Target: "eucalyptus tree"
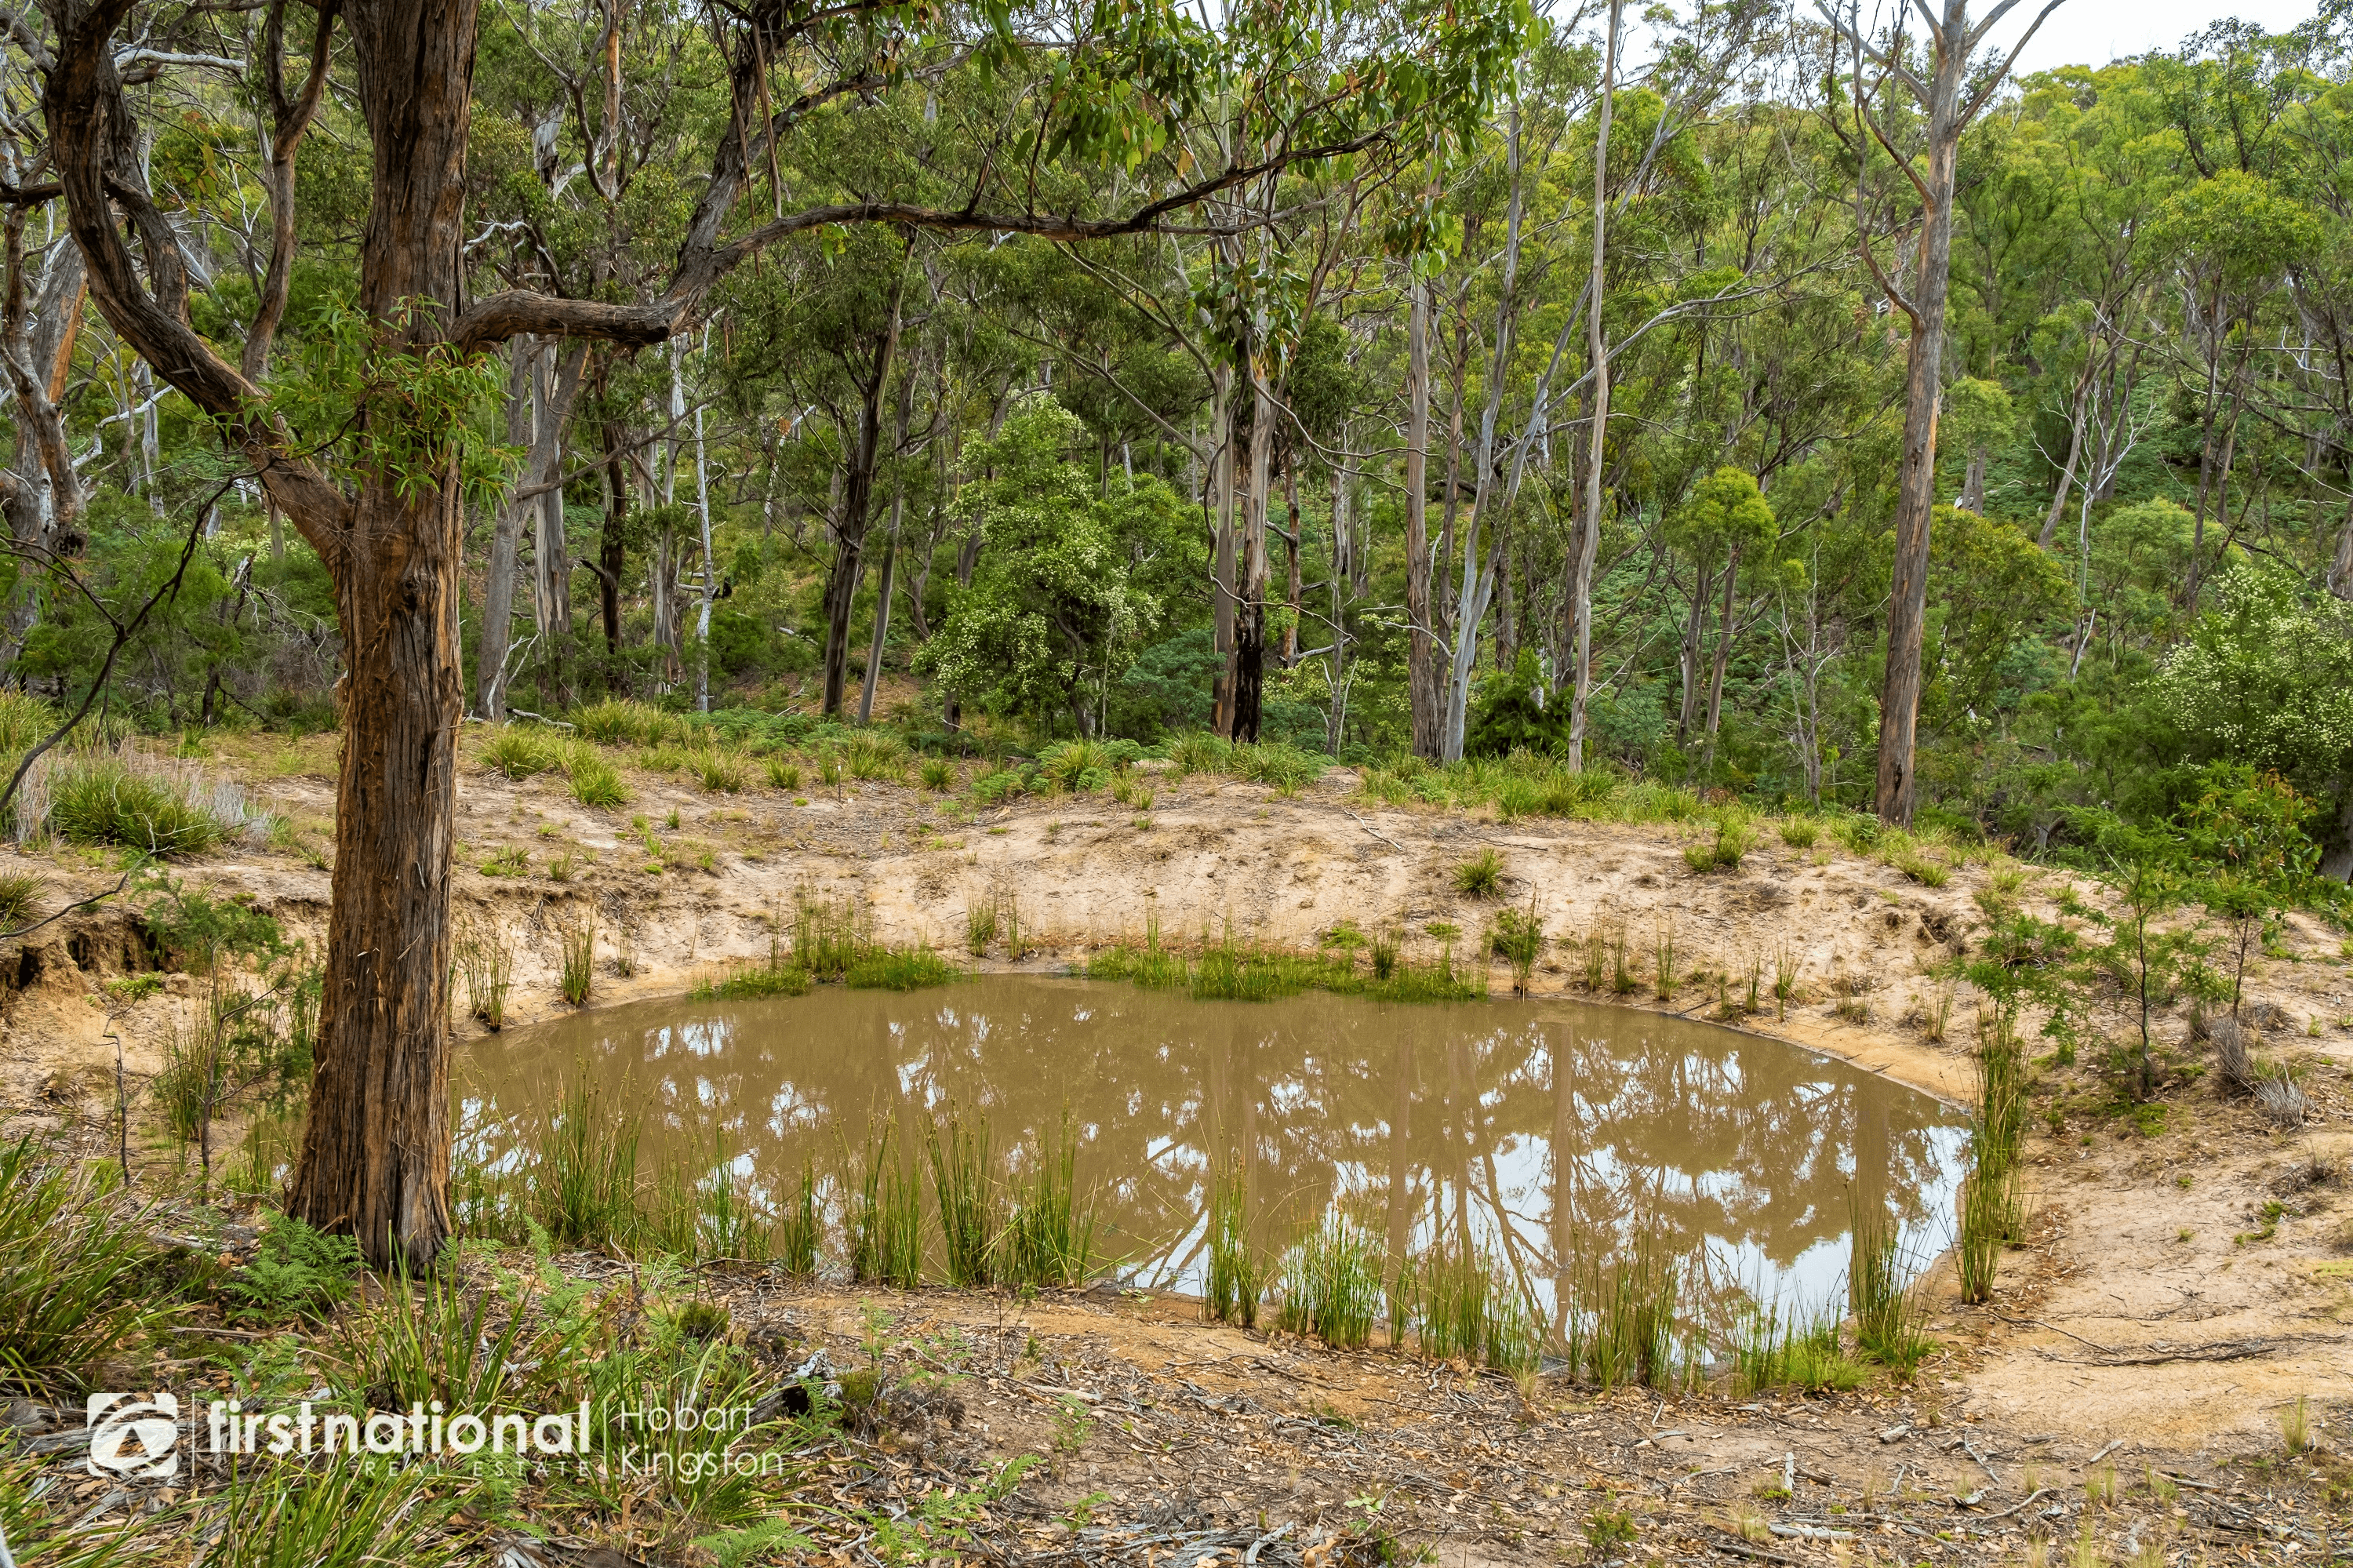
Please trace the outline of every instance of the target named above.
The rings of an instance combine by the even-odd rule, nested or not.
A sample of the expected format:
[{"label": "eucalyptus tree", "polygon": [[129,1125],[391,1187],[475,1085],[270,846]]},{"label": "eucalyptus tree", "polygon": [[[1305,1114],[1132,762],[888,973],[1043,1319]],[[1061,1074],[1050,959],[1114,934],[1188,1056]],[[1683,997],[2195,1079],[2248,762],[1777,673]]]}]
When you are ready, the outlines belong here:
[{"label": "eucalyptus tree", "polygon": [[[1981,45],[2020,0],[1998,0],[1973,25],[1967,0],[1945,0],[1941,15],[1926,0],[1914,0],[1927,31],[1928,58],[1916,60],[1905,38],[1904,7],[1899,5],[1883,36],[1864,26],[1858,0],[1850,0],[1844,15],[1816,0],[1817,8],[1849,48],[1852,81],[1844,108],[1852,114],[1859,253],[1883,297],[1909,322],[1905,424],[1894,525],[1895,543],[1888,609],[1875,808],[1883,821],[1909,824],[1918,795],[1915,753],[1936,465],[1936,429],[1940,395],[1955,211],[1955,168],[1961,135],[1992,99],[2020,53],[2063,0],[2048,0],[2005,56],[1988,68],[1975,63]],[[1894,167],[1917,206],[1901,226],[1917,226],[1909,289],[1889,275],[1878,259],[1874,231],[1894,228],[1894,190],[1873,188],[1873,148]],[[1892,111],[1891,94],[1901,94],[1914,117],[1908,129]],[[1870,83],[1862,79],[1866,64],[1878,74]]]}]

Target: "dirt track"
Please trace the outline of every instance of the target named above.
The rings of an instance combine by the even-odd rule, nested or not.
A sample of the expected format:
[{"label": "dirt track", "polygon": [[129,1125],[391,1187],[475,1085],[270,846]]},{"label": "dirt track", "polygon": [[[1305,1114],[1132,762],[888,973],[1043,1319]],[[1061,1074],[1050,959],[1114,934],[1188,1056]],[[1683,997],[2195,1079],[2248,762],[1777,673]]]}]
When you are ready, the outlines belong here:
[{"label": "dirt track", "polygon": [[[580,809],[551,777],[517,783],[470,770],[461,784],[460,917],[501,922],[516,948],[511,1022],[555,1012],[560,935],[593,896],[601,909],[599,1002],[680,991],[717,963],[766,955],[776,916],[800,890],[867,900],[883,937],[960,949],[968,904],[1009,893],[1038,950],[1022,967],[1056,969],[1155,919],[1166,936],[1220,931],[1281,944],[1309,944],[1335,923],[1451,922],[1474,934],[1493,909],[1455,896],[1452,868],[1484,846],[1504,858],[1504,901],[1536,913],[1552,937],[1535,989],[1566,990],[1578,978],[1576,956],[1556,940],[1622,921],[1638,951],[1669,921],[1687,962],[1736,975],[1782,947],[1801,963],[1802,1001],[1746,1024],[1849,1059],[1948,1099],[1968,1096],[1970,996],[1957,994],[1945,1044],[1923,1037],[1938,992],[1922,965],[1970,938],[1986,868],[1969,864],[1932,890],[1829,842],[1801,853],[1767,838],[1736,871],[1693,874],[1674,831],[1366,807],[1342,770],[1292,800],[1229,779],[1162,778],[1148,818],[1098,797],[1034,800],[960,821],[910,788],[850,785],[841,796],[704,795],[682,778],[634,777],[638,800],[617,812]],[[2250,993],[2284,1011],[2272,1047],[2309,1056],[2314,1124],[2283,1136],[2197,1083],[2177,1087],[2160,1136],[2076,1110],[2029,1147],[2042,1216],[2035,1247],[2010,1257],[1993,1310],[1934,1313],[1950,1347],[1926,1384],[1948,1413],[2088,1449],[2111,1441],[2177,1457],[2279,1450],[2278,1408],[2302,1394],[2337,1424],[2353,1417],[2353,1205],[2347,1202],[2353,995],[2336,938],[2297,916]],[[104,906],[47,927],[0,965],[10,984],[0,1016],[0,1096],[11,1130],[109,1114],[117,1033],[133,1078],[153,1072],[186,977],[135,1005],[111,1005],[99,982],[142,962],[123,915]],[[296,853],[240,849],[182,868],[191,880],[251,895],[301,937],[322,934],[328,875]],[[332,798],[324,744],[228,758],[321,846]],[[113,883],[86,861],[46,865],[55,899]],[[529,856],[522,874],[486,876],[474,867],[507,845]],[[1665,1004],[1698,1012],[1715,1001],[1704,981]],[[2058,877],[2029,881],[2029,905],[2058,895]],[[631,825],[646,817],[662,869]],[[635,974],[610,973],[625,938]],[[569,853],[571,879],[551,880],[551,861]]]}]

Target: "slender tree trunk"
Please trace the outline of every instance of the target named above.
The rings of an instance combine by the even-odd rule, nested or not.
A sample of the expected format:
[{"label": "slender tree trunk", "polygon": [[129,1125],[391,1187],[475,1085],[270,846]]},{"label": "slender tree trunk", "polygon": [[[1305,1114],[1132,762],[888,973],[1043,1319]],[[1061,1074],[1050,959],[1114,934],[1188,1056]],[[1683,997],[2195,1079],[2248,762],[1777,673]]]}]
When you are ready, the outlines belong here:
[{"label": "slender tree trunk", "polygon": [[1601,524],[1605,443],[1610,397],[1609,364],[1604,325],[1608,167],[1622,0],[1610,2],[1598,121],[1592,209],[1593,242],[1588,288],[1588,349],[1593,373],[1583,505],[1570,549],[1569,638],[1572,675],[1572,707],[1567,764],[1572,772],[1584,768],[1591,690],[1592,579]]},{"label": "slender tree trunk", "polygon": [[1722,697],[1735,627],[1736,593],[1739,561],[1739,548],[1736,544],[1730,551],[1725,567],[1720,622],[1709,683],[1703,773],[1712,778],[1722,705]]},{"label": "slender tree trunk", "polygon": [[2066,458],[2058,476],[2053,496],[2038,535],[2038,546],[2047,550],[2053,541],[2057,525],[2063,516],[2070,490],[2081,456],[2086,421],[2084,405],[2089,382],[2092,376],[2087,347],[2087,365],[2076,385],[2070,412],[2070,440]]},{"label": "slender tree trunk", "polygon": [[1694,583],[1679,651],[1679,667],[1681,695],[1677,723],[1677,742],[1685,741],[1698,718],[1705,608],[1714,586],[1713,569],[1702,546],[1694,561]]},{"label": "slender tree trunk", "polygon": [[1887,620],[1887,656],[1881,702],[1876,798],[1879,817],[1894,825],[1909,826],[1916,804],[1915,734],[1920,696],[1941,366],[1949,276],[1954,170],[1958,132],[1953,101],[1961,85],[1958,68],[1937,74],[1926,175],[1931,196],[1925,217],[1915,290],[1915,321],[1907,355],[1906,405],[1894,522],[1894,553]]},{"label": "slender tree trunk", "polygon": [[1406,440],[1405,482],[1408,619],[1409,622],[1409,687],[1413,751],[1419,757],[1437,761],[1442,750],[1442,713],[1432,588],[1432,556],[1427,522],[1427,471],[1430,428],[1429,282],[1416,278],[1409,282],[1409,424]]},{"label": "slender tree trunk", "polygon": [[699,404],[694,412],[695,466],[700,531],[702,577],[697,625],[697,710],[702,713],[710,712],[710,630],[718,581],[712,527],[702,409]]},{"label": "slender tree trunk", "polygon": [[1983,515],[1986,503],[1986,482],[1990,448],[1984,444],[1978,444],[1971,450],[1957,503],[1958,508]]},{"label": "slender tree trunk", "polygon": [[[506,501],[497,508],[484,592],[476,664],[475,710],[478,716],[494,722],[503,717],[505,708],[505,665],[511,646],[512,617],[522,518],[531,503]],[[510,378],[507,404],[507,439],[510,446],[527,447],[531,444],[531,361],[537,356],[530,340],[519,337],[509,344]]]},{"label": "slender tree trunk", "polygon": [[[600,614],[608,656],[618,655],[621,644],[620,586],[626,566],[630,487],[626,451],[627,433],[621,427],[608,420],[601,424],[608,504],[599,536],[598,571]],[[617,664],[613,678],[617,683],[619,675]]]},{"label": "slender tree trunk", "polygon": [[1287,563],[1286,600],[1291,613],[1282,636],[1281,663],[1287,670],[1298,662],[1303,588],[1301,564],[1301,512],[1295,466],[1295,443],[1286,442],[1283,459],[1283,481],[1289,529],[1285,538]]},{"label": "slender tree trunk", "polygon": [[1266,518],[1271,476],[1271,448],[1274,436],[1272,405],[1264,372],[1265,341],[1254,331],[1246,358],[1250,397],[1250,461],[1243,500],[1241,575],[1237,616],[1232,740],[1255,745],[1261,734],[1265,651],[1265,617],[1269,571]]},{"label": "slender tree trunk", "polygon": [[841,515],[837,526],[837,546],[825,588],[826,641],[823,655],[823,712],[830,716],[841,713],[847,686],[849,635],[856,595],[863,575],[865,538],[871,517],[874,482],[881,457],[882,409],[899,345],[906,270],[903,264],[893,282],[883,336],[861,394],[860,418],[844,484]]},{"label": "slender tree trunk", "polygon": [[2328,590],[2340,599],[2353,600],[2353,499],[2348,499],[2345,518],[2340,527],[2333,557],[2326,578]]},{"label": "slender tree trunk", "polygon": [[[82,493],[58,406],[82,321],[87,276],[81,251],[69,238],[58,245],[48,262],[30,322],[26,319],[23,233],[27,209],[14,207],[6,212],[6,304],[0,315],[0,351],[15,401],[16,484],[11,488],[6,509],[11,534],[20,552],[71,546],[78,536]],[[21,554],[0,573],[10,585],[0,643],[0,668],[13,665],[37,618],[39,573],[27,570]]]},{"label": "slender tree trunk", "polygon": [[1214,535],[1212,542],[1212,644],[1219,662],[1213,679],[1211,728],[1219,736],[1230,736],[1233,707],[1237,611],[1236,488],[1236,422],[1233,417],[1230,372],[1221,365],[1212,372],[1214,450],[1210,466],[1210,482],[1215,489]]},{"label": "slender tree trunk", "polygon": [[[1508,497],[1499,503],[1494,481],[1496,429],[1510,362],[1517,312],[1516,280],[1521,243],[1523,202],[1521,120],[1516,105],[1510,115],[1507,141],[1508,190],[1505,240],[1495,329],[1492,338],[1488,381],[1474,453],[1473,506],[1464,533],[1462,593],[1457,614],[1443,746],[1443,758],[1451,763],[1463,756],[1470,690],[1482,626],[1502,569],[1508,535],[1501,513],[1508,509]],[[1480,534],[1485,527],[1491,541],[1483,566],[1481,559]],[[1460,376],[1455,427],[1461,424]]]}]

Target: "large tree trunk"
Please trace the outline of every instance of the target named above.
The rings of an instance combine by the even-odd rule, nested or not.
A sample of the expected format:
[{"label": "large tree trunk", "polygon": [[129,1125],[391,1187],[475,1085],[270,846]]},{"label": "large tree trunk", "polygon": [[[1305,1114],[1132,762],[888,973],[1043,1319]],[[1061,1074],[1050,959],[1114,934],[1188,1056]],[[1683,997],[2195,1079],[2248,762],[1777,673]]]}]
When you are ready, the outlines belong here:
[{"label": "large tree trunk", "polygon": [[388,482],[371,482],[359,497],[353,546],[336,571],[336,598],[350,667],[343,683],[343,747],[321,1041],[290,1211],[321,1229],[354,1234],[372,1264],[424,1267],[436,1260],[450,1228],[447,1192],[448,907],[459,687],[458,604],[459,532],[455,470],[445,474],[440,494],[404,503]]},{"label": "large tree trunk", "polygon": [[1412,747],[1416,755],[1433,761],[1440,758],[1442,745],[1442,699],[1431,588],[1432,556],[1427,522],[1427,473],[1430,423],[1429,283],[1416,279],[1409,283],[1409,417],[1405,464],[1407,606],[1409,625],[1409,683]]}]

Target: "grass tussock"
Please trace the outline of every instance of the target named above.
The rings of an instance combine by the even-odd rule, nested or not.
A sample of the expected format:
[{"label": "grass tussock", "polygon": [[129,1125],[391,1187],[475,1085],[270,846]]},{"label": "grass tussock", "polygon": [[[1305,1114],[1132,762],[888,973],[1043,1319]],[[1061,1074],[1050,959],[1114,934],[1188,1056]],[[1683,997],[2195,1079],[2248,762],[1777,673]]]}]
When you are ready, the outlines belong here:
[{"label": "grass tussock", "polygon": [[593,746],[578,743],[563,753],[562,764],[570,791],[578,802],[592,809],[609,810],[627,805],[632,797],[617,768]]},{"label": "grass tussock", "polygon": [[1505,758],[1469,759],[1442,767],[1409,756],[1365,772],[1358,796],[1364,802],[1398,808],[1421,807],[1466,810],[1490,805],[1504,821],[1530,817],[1642,823],[1687,822],[1701,817],[1705,809],[1695,790],[1630,779],[1604,768],[1571,772],[1553,759],[1518,751]]},{"label": "grass tussock", "polygon": [[563,748],[550,733],[539,726],[508,723],[497,725],[476,756],[481,768],[515,781],[556,769],[563,761]]},{"label": "grass tussock", "polygon": [[272,819],[251,806],[240,786],[214,779],[193,760],[153,756],[127,739],[118,748],[46,752],[27,771],[10,809],[18,843],[29,845],[55,836],[75,844],[116,846],[157,858],[201,854],[254,829],[266,833]]},{"label": "grass tussock", "polygon": [[0,1146],[0,1386],[26,1393],[58,1393],[80,1386],[84,1368],[132,1344],[141,1333],[173,1316],[177,1309],[139,1283],[157,1255],[145,1238],[151,1224],[141,1207],[122,1193],[108,1168],[79,1165],[43,1149],[28,1137]]}]

